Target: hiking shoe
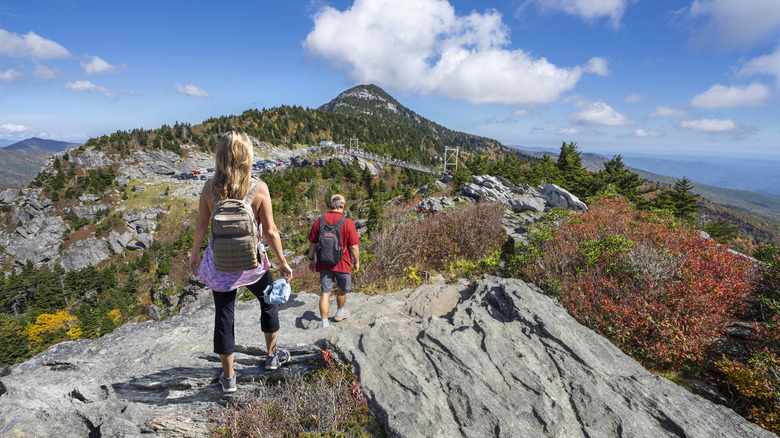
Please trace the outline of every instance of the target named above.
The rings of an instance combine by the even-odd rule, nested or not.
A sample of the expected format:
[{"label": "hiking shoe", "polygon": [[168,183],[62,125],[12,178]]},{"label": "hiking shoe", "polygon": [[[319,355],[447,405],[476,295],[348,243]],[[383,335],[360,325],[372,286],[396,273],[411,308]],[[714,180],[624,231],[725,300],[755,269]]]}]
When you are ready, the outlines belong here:
[{"label": "hiking shoe", "polygon": [[337,314],[333,317],[333,321],[336,322],[337,322],[341,321],[345,319],[349,316],[349,311],[346,309],[344,309],[342,314],[341,315]]},{"label": "hiking shoe", "polygon": [[223,393],[232,393],[237,391],[236,378],[236,374],[231,378],[224,378],[224,372],[219,376],[219,381],[222,387]]},{"label": "hiking shoe", "polygon": [[291,358],[290,354],[288,350],[281,349],[277,349],[277,354],[274,356],[266,356],[265,370],[275,370],[282,366],[291,362]]}]

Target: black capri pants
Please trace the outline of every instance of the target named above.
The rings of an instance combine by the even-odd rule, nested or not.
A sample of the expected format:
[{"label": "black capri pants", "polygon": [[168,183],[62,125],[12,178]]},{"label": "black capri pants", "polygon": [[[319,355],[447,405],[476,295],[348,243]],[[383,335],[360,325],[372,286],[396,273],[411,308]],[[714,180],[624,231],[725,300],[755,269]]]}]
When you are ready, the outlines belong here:
[{"label": "black capri pants", "polygon": [[[214,352],[218,354],[233,354],[235,347],[234,325],[236,290],[226,292],[213,292],[215,308]],[[273,282],[270,271],[254,284],[245,287],[259,299],[261,306],[261,330],[265,333],[273,333],[279,330],[278,306],[265,303],[262,297],[264,289]]]}]

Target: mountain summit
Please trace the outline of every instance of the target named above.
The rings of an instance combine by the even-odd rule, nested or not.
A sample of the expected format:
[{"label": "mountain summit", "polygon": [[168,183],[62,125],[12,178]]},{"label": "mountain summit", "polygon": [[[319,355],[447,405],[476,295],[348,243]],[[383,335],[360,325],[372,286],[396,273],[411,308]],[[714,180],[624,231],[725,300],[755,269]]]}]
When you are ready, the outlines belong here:
[{"label": "mountain summit", "polygon": [[483,155],[494,156],[506,154],[520,155],[521,159],[530,157],[512,148],[507,147],[496,140],[455,131],[447,128],[421,116],[404,106],[378,86],[370,84],[356,86],[339,94],[336,98],[318,108],[318,110],[350,114],[364,114],[378,117],[392,123],[398,123],[416,129],[441,141],[448,146],[460,148],[462,152]]}]

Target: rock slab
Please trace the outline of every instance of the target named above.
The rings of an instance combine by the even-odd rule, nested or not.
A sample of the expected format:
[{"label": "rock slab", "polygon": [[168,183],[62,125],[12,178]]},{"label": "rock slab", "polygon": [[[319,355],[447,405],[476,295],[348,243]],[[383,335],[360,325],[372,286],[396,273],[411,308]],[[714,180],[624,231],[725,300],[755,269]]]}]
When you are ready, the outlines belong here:
[{"label": "rock slab", "polygon": [[[473,283],[437,283],[382,296],[348,295],[347,304],[352,316],[319,330],[318,295],[297,292],[280,311],[280,346],[292,350],[293,364],[273,373],[304,372],[319,348],[330,348],[353,366],[374,411],[383,422],[390,437],[714,437],[775,437],[722,406],[716,405],[650,373],[594,332],[578,324],[557,304],[534,287],[517,280],[490,277]],[[212,352],[213,308],[205,308],[160,321],[128,324],[99,339],[60,343],[31,359],[1,371],[0,380],[0,436],[86,436],[97,428],[103,437],[165,436],[202,437],[209,427],[206,412],[218,410],[232,398],[222,394],[217,381],[220,371],[218,358]],[[235,361],[240,395],[271,375],[261,366],[264,347],[259,326],[259,302],[236,303],[238,352]]]}]

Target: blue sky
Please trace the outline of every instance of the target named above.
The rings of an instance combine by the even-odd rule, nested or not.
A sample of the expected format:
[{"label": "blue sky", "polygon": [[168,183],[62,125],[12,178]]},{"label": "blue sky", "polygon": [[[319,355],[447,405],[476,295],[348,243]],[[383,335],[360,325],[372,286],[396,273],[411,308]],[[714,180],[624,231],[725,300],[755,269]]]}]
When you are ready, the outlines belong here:
[{"label": "blue sky", "polygon": [[375,83],[418,114],[456,130],[494,138],[508,145],[556,148],[564,141],[576,141],[583,152],[718,155],[738,154],[780,159],[780,0],[492,0],[482,1],[438,0],[268,0],[216,2],[178,1],[4,0],[0,12],[0,139],[22,139],[33,136],[74,141],[135,128],[154,128],[179,121],[197,124],[210,117],[287,104],[315,108],[356,84]]}]

